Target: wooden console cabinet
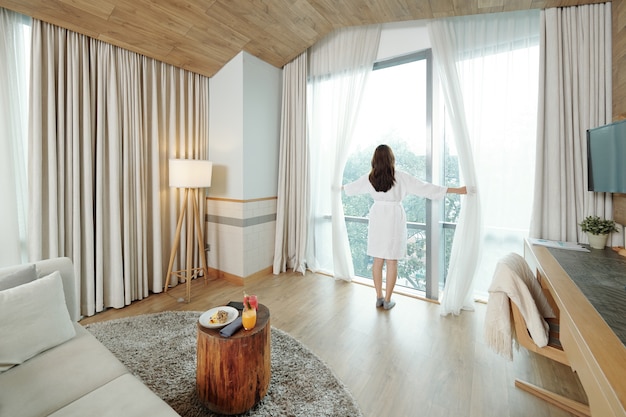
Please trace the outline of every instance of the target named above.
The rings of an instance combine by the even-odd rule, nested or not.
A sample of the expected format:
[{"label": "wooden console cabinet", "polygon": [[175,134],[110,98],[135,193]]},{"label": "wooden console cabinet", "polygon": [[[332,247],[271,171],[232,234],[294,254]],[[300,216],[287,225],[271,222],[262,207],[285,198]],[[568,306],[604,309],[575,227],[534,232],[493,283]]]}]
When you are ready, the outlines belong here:
[{"label": "wooden console cabinet", "polygon": [[[589,400],[590,411],[593,417],[626,417],[626,347],[616,333],[607,323],[547,247],[532,244],[525,241],[525,257],[531,268],[537,272],[537,276],[543,287],[548,289],[556,305],[560,321],[560,341],[573,370],[577,372]],[[616,305],[615,315],[626,314],[626,305],[621,298],[609,300]],[[590,256],[598,256],[583,252],[576,252],[575,256],[580,258],[581,268],[590,260]],[[584,279],[594,280],[593,273]],[[622,288],[625,297],[626,288]],[[622,272],[626,277],[626,269]],[[616,295],[621,296],[618,291]]]}]

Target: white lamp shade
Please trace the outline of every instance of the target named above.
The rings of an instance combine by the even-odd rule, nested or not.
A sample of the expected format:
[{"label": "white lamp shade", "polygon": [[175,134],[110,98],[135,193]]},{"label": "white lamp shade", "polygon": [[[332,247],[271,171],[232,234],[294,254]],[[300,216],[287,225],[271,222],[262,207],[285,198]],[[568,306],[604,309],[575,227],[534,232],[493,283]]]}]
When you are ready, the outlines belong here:
[{"label": "white lamp shade", "polygon": [[204,160],[180,159],[169,159],[169,183],[170,187],[187,188],[205,188],[211,186],[212,174],[212,162]]}]

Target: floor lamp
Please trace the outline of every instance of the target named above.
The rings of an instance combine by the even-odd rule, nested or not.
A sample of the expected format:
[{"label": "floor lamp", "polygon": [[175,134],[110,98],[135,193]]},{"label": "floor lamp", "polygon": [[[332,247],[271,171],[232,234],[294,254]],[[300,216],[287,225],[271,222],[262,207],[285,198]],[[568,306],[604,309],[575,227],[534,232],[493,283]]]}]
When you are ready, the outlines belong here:
[{"label": "floor lamp", "polygon": [[[199,214],[197,196],[197,189],[210,187],[212,176],[212,162],[203,160],[179,159],[169,159],[169,187],[184,188],[185,191],[183,205],[178,218],[174,241],[171,251],[164,292],[167,292],[172,274],[185,279],[187,303],[191,298],[191,280],[197,272],[202,271],[206,282],[208,275],[208,271],[201,220]],[[173,271],[173,265],[179,246],[183,221],[185,217],[187,230],[186,243],[186,270]],[[202,267],[192,267],[194,224],[200,259],[202,263]]]}]

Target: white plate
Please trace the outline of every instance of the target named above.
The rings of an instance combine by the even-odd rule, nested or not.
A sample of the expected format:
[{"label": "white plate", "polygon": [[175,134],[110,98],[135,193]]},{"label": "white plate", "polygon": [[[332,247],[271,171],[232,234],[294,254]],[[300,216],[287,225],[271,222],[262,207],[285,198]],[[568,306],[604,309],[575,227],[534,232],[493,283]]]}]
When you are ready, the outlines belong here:
[{"label": "white plate", "polygon": [[[211,309],[205,312],[200,316],[199,321],[200,325],[204,327],[214,329],[223,327],[233,322],[237,318],[239,314],[238,310],[232,307],[228,306],[220,306]],[[228,314],[228,318],[226,322],[222,323],[218,323],[214,324],[210,323],[210,318],[219,310],[225,310]]]}]

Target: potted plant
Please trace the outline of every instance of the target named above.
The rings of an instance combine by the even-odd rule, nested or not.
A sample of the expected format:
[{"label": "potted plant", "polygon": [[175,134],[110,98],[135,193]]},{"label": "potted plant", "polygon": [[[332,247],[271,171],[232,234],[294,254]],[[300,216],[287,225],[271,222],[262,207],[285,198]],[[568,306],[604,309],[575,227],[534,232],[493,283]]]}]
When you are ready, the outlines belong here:
[{"label": "potted plant", "polygon": [[579,224],[583,232],[586,232],[589,240],[590,246],[595,249],[604,249],[608,236],[612,232],[619,232],[613,220],[602,219],[598,216],[588,216]]}]

